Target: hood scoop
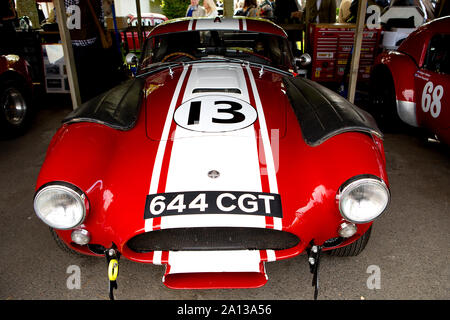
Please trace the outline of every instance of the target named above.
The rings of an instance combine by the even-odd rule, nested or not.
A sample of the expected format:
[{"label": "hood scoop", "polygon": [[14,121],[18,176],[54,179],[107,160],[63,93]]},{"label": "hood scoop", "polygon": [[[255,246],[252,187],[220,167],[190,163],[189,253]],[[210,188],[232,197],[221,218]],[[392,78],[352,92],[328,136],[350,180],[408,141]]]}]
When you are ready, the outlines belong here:
[{"label": "hood scoop", "polygon": [[198,93],[226,93],[241,94],[241,90],[237,88],[195,88],[197,89],[193,89],[192,92],[193,94]]}]

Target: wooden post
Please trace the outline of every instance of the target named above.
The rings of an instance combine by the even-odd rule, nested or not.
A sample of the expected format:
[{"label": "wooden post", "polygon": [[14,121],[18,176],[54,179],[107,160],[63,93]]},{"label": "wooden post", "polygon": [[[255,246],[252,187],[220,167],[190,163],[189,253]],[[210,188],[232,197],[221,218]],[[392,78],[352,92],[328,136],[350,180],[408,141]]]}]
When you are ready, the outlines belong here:
[{"label": "wooden post", "polygon": [[234,14],[234,1],[232,0],[224,0],[223,3],[223,16],[226,17],[232,17]]},{"label": "wooden post", "polygon": [[64,56],[70,90],[71,98],[74,111],[81,105],[81,100],[79,87],[78,80],[75,63],[70,34],[67,25],[67,20],[66,11],[64,3],[64,0],[53,0],[55,7],[56,17],[57,15],[58,26],[62,44]]},{"label": "wooden post", "polygon": [[351,63],[348,94],[347,98],[350,102],[354,103],[356,89],[356,85],[358,76],[359,64],[361,49],[362,42],[363,38],[363,33],[365,22],[366,11],[367,5],[367,0],[359,0],[358,10],[357,15],[357,21],[356,23],[354,40],[353,51]]},{"label": "wooden post", "polygon": [[143,45],[142,24],[141,11],[140,4],[140,0],[136,0],[136,8],[138,21],[137,28],[139,44],[140,51],[141,50],[143,49],[142,45]]}]

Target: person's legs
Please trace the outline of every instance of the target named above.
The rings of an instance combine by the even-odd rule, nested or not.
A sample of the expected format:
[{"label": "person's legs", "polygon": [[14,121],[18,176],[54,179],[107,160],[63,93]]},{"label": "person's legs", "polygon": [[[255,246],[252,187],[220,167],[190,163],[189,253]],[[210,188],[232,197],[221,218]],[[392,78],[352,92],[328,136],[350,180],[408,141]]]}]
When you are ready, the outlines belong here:
[{"label": "person's legs", "polygon": [[77,72],[79,86],[81,99],[83,103],[92,98],[98,95],[104,91],[104,70],[103,66],[104,64],[100,50],[102,49],[95,44],[90,46],[74,46],[74,55]]}]

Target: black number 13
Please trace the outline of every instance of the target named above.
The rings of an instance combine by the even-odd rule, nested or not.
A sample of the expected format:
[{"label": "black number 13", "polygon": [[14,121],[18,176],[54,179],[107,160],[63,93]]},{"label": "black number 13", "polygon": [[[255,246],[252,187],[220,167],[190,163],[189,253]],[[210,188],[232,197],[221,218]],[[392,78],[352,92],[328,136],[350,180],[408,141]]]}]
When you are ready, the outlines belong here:
[{"label": "black number 13", "polygon": [[[229,108],[221,108],[216,111],[219,113],[231,114],[233,118],[226,119],[212,118],[212,122],[215,123],[228,124],[232,124],[241,122],[245,120],[245,115],[237,110],[242,110],[242,105],[237,102],[231,101],[215,101],[215,105],[229,105]],[[188,119],[188,125],[194,125],[199,123],[200,119],[201,101],[195,101],[191,102],[189,114]]]}]

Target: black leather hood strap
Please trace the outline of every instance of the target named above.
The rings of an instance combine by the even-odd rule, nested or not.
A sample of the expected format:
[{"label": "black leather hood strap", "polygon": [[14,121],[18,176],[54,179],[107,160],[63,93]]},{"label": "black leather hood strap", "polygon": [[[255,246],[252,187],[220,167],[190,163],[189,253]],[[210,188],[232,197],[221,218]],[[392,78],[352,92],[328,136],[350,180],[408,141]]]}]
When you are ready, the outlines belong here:
[{"label": "black leather hood strap", "polygon": [[146,82],[142,79],[135,78],[127,81],[92,99],[84,103],[77,109],[70,113],[63,121],[63,123],[88,122],[93,122],[100,123],[118,130],[129,130],[134,127],[137,120],[142,102],[143,87]]},{"label": "black leather hood strap", "polygon": [[340,133],[354,131],[359,132],[363,132],[376,135],[382,138],[382,134],[371,115],[357,107],[336,93],[312,81],[303,78],[285,77],[283,80],[290,103],[293,108],[301,128],[304,139],[307,144],[313,146],[319,145],[328,139]]}]

